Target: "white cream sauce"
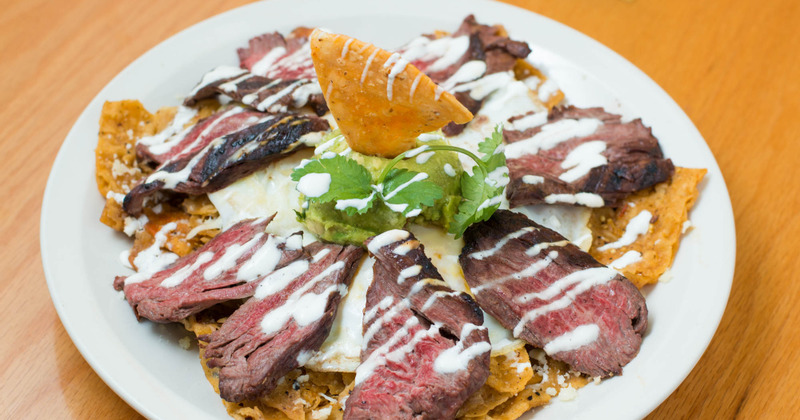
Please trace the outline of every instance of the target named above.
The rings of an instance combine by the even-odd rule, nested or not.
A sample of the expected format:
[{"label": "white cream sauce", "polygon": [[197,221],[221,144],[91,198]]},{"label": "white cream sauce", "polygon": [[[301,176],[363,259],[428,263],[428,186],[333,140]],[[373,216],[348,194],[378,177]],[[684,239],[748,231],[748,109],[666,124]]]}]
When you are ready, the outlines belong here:
[{"label": "white cream sauce", "polygon": [[596,167],[602,166],[608,163],[607,158],[602,154],[606,149],[606,143],[600,140],[596,140],[580,144],[571,151],[568,154],[561,164],[562,169],[567,170],[558,177],[564,181],[570,183],[579,179],[588,174],[590,170]]},{"label": "white cream sauce", "polygon": [[609,243],[597,248],[599,251],[603,251],[620,248],[632,244],[639,236],[647,233],[653,216],[649,211],[643,210],[629,221],[626,227],[624,234],[615,242]]},{"label": "white cream sauce", "polygon": [[298,191],[307,197],[320,197],[329,191],[330,185],[332,180],[330,174],[326,173],[309,173],[300,178],[296,187]]},{"label": "white cream sauce", "polygon": [[594,324],[581,325],[572,330],[565,333],[555,338],[546,344],[543,349],[549,355],[553,355],[557,353],[577,350],[582,347],[591,344],[595,342],[599,336],[600,329],[598,325]]},{"label": "white cream sauce", "polygon": [[620,270],[630,265],[634,264],[638,262],[642,259],[642,255],[639,251],[630,250],[617,259],[611,262],[608,267],[616,270]]},{"label": "white cream sauce", "polygon": [[505,154],[508,159],[517,159],[526,155],[536,154],[541,150],[548,150],[568,140],[579,137],[586,137],[594,133],[597,129],[603,125],[601,120],[594,118],[585,118],[581,119],[564,119],[542,126],[541,131],[529,138],[521,140],[507,145]]}]

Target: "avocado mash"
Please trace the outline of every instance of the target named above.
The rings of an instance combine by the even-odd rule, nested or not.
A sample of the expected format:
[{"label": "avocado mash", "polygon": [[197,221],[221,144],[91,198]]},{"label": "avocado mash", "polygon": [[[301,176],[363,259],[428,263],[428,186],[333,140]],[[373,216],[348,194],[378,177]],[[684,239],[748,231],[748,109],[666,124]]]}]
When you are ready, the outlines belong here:
[{"label": "avocado mash", "polygon": [[[378,202],[364,214],[349,215],[342,211],[335,209],[335,202],[318,203],[305,201],[303,205],[304,210],[298,214],[299,220],[313,233],[322,239],[336,243],[362,245],[365,239],[387,230],[403,228],[408,220],[400,213],[392,210],[384,202]],[[455,152],[439,151],[435,152],[424,152],[399,162],[394,167],[428,174],[428,180],[439,185],[443,191],[442,198],[436,200],[432,207],[424,207],[419,215],[408,219],[415,223],[437,225],[447,230],[462,199],[460,181],[462,171],[460,162]],[[342,154],[356,161],[367,169],[375,182],[391,159],[366,155],[350,150],[344,138],[338,131],[334,131],[317,147],[314,158],[324,157],[325,154]],[[416,146],[448,144],[441,134],[432,133],[419,136],[426,141],[418,140]]]}]

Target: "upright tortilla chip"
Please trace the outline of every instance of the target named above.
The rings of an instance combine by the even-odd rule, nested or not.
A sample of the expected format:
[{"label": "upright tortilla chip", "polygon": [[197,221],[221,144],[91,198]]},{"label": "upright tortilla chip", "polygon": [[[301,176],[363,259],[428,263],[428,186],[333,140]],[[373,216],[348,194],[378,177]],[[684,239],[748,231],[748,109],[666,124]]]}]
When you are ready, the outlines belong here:
[{"label": "upright tortilla chip", "polygon": [[418,136],[423,133],[438,130],[451,121],[462,124],[472,119],[472,114],[451,94],[438,87],[431,79],[396,53],[391,53],[359,40],[342,35],[329,33],[318,29],[311,34],[310,43],[311,53],[318,79],[327,103],[340,129],[352,149],[363,154],[393,157],[413,147]]}]

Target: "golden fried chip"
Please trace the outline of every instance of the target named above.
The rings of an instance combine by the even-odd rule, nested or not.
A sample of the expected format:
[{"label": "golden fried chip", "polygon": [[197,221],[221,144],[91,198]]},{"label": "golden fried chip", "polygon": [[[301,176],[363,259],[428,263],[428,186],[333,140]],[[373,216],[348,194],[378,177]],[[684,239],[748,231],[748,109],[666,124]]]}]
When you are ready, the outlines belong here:
[{"label": "golden fried chip", "polygon": [[[607,265],[618,259],[630,251],[638,252],[641,256],[640,260],[623,267],[618,270],[638,287],[657,282],[660,276],[671,266],[678,247],[681,235],[688,220],[688,214],[699,193],[697,186],[707,171],[703,169],[676,168],[674,175],[670,180],[634,194],[625,200],[625,204],[618,208],[600,208],[593,211],[589,224],[594,236],[590,254],[600,262]],[[645,210],[652,214],[651,224],[647,233],[641,235],[630,245],[599,251],[599,247],[618,240],[623,235],[630,220]]]},{"label": "golden fried chip", "polygon": [[[100,127],[97,147],[95,151],[96,181],[99,191],[106,199],[106,204],[101,215],[100,221],[113,229],[120,231],[124,230],[124,219],[127,215],[122,211],[121,198],[143,179],[151,169],[146,166],[140,166],[136,158],[135,146],[137,139],[155,134],[167,127],[174,117],[177,108],[171,107],[160,108],[155,114],[148,112],[140,102],[135,99],[104,103],[99,122]],[[213,113],[220,105],[215,101],[204,101],[199,104],[198,113],[189,124],[193,124]]]},{"label": "golden fried chip", "polygon": [[100,127],[97,147],[95,151],[96,180],[99,191],[105,198],[109,192],[124,194],[143,177],[141,171],[136,167],[135,140],[143,134],[145,125],[153,119],[153,114],[147,111],[139,101],[133,100],[126,100],[114,102],[104,102],[99,123]]},{"label": "golden fried chip", "polygon": [[533,372],[528,354],[525,348],[522,347],[514,351],[502,355],[490,357],[490,374],[485,384],[501,392],[513,393],[517,393],[524,389],[526,385],[533,375]]},{"label": "golden fried chip", "polygon": [[456,418],[483,418],[494,408],[502,404],[515,395],[513,393],[501,392],[489,386],[485,385],[475,393],[470,396],[461,407],[458,412]]},{"label": "golden fried chip", "polygon": [[318,79],[327,103],[341,130],[353,150],[364,154],[393,157],[413,147],[418,136],[423,133],[438,130],[451,121],[461,124],[472,120],[472,114],[451,94],[438,87],[432,80],[400,56],[359,40],[342,35],[329,33],[318,29],[312,33],[310,40],[311,53]]},{"label": "golden fried chip", "polygon": [[530,359],[535,371],[525,388],[502,404],[495,407],[489,411],[488,416],[494,420],[509,420],[516,419],[529,410],[546,404],[555,396],[559,395],[566,399],[571,398],[567,394],[561,395],[563,393],[574,393],[576,389],[584,386],[588,383],[588,379],[569,369],[569,366],[562,362],[556,361],[546,356],[542,350],[536,349],[531,352],[536,355]]}]

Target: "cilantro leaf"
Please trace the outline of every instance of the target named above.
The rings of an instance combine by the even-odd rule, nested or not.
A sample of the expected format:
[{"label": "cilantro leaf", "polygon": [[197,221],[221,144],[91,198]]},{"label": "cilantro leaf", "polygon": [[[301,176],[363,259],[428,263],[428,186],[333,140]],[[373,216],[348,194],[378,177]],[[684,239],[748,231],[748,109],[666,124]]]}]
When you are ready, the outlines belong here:
[{"label": "cilantro leaf", "polygon": [[425,173],[415,172],[404,169],[394,168],[389,171],[381,187],[379,187],[383,201],[394,211],[401,212],[404,216],[411,217],[418,215],[423,206],[433,206],[435,201],[439,199],[443,196],[443,191],[442,187],[430,181],[425,181],[429,176]]},{"label": "cilantro leaf", "polygon": [[492,134],[479,144],[479,149],[484,155],[478,165],[473,168],[473,175],[463,172],[461,180],[462,195],[463,199],[459,206],[458,211],[449,227],[449,231],[455,235],[456,239],[461,237],[466,229],[473,223],[488,220],[491,216],[500,206],[505,185],[508,183],[508,170],[506,166],[505,157],[502,151],[502,126],[498,126]]},{"label": "cilantro leaf", "polygon": [[[372,178],[368,170],[357,162],[344,156],[337,155],[328,159],[315,159],[295,168],[291,176],[293,180],[298,182],[297,189],[306,196],[306,200],[322,203],[337,201],[336,209],[344,211],[349,215],[366,213],[372,206],[375,198],[374,192],[371,187]],[[303,178],[311,176],[304,180],[308,182],[303,183]],[[326,190],[324,183],[329,184]]]},{"label": "cilantro leaf", "polygon": [[503,135],[501,125],[497,125],[492,133],[490,137],[486,137],[484,140],[479,143],[478,148],[479,152],[489,155],[494,154],[498,147],[502,144],[503,140]]}]

